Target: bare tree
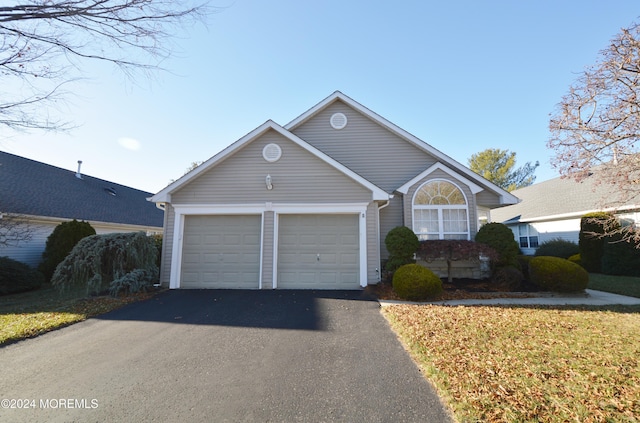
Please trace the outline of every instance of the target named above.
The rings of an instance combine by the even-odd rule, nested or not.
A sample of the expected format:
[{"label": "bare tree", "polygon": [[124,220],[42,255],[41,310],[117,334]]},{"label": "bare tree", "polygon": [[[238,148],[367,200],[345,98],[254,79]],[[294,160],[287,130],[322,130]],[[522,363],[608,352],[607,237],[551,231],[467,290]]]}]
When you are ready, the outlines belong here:
[{"label": "bare tree", "polygon": [[[600,57],[596,64],[589,67],[582,73],[551,115],[550,124],[551,135],[548,145],[556,154],[552,162],[562,175],[580,181],[592,175],[600,184],[608,184],[611,193],[603,202],[603,206],[612,207],[640,203],[640,156],[637,143],[640,139],[640,25],[634,24],[619,33],[611,42],[609,47],[600,52]],[[625,232],[625,239],[638,238],[638,233],[627,228]]]},{"label": "bare tree", "polygon": [[28,242],[33,236],[34,229],[33,228],[26,219],[18,215],[9,215],[0,213],[0,247],[5,247],[16,246],[23,242]]},{"label": "bare tree", "polygon": [[81,64],[87,60],[105,61],[116,65],[128,76],[140,71],[144,72],[160,68],[162,61],[171,55],[172,51],[169,41],[175,34],[176,27],[206,16],[210,9],[204,4],[195,4],[190,1],[154,0],[35,0],[2,2],[0,12],[0,125],[14,129],[28,129],[32,128],[56,130],[65,128],[65,122],[50,117],[47,110],[69,94],[63,90],[64,85],[80,77]]}]

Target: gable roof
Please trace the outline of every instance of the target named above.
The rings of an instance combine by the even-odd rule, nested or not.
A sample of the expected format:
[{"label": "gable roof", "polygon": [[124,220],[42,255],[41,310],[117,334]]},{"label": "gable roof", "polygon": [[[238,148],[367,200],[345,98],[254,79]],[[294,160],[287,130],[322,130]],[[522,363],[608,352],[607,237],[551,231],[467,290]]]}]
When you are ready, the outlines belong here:
[{"label": "gable roof", "polygon": [[335,92],[283,127],[286,129],[292,131],[310,119],[328,106],[337,101],[341,101],[380,125],[389,131],[424,151],[435,158],[436,160],[449,166],[462,176],[463,175],[469,180],[486,187],[500,196],[501,204],[514,204],[519,201],[517,197],[489,181],[435,148],[362,105],[339,91]]},{"label": "gable roof", "polygon": [[388,200],[390,195],[377,186],[327,155],[309,144],[297,136],[271,120],[269,120],[249,133],[179,179],[175,181],[151,197],[150,200],[157,203],[171,202],[171,194],[186,184],[224,160],[243,147],[258,138],[269,130],[274,130],[284,137],[306,150],[318,158],[361,185],[372,191],[372,200]]},{"label": "gable roof", "polygon": [[4,152],[0,152],[0,212],[14,214],[136,225],[162,228],[165,213],[145,200],[153,194],[83,174],[81,179],[77,177],[75,172]]},{"label": "gable roof", "polygon": [[[511,192],[521,199],[521,203],[493,210],[491,216],[493,221],[507,223],[527,222],[554,219],[578,217],[590,212],[613,209],[615,196],[609,185],[597,183],[596,176],[592,175],[577,183],[574,179],[558,177]],[[621,208],[626,209],[638,207],[630,205]]]}]

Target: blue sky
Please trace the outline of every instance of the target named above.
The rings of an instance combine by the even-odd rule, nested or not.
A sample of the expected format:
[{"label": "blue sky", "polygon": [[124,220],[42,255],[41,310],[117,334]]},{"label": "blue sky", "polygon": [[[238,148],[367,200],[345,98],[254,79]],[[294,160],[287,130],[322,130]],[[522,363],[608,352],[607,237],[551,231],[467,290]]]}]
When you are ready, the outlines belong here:
[{"label": "blue sky", "polygon": [[74,96],[60,106],[60,113],[80,126],[68,133],[14,133],[0,127],[0,149],[74,171],[82,159],[83,173],[154,193],[181,176],[193,161],[204,161],[270,118],[283,126],[338,89],[345,94],[463,164],[474,154],[490,147],[517,152],[517,165],[538,161],[537,182],[558,176],[548,163],[553,153],[546,148],[549,115],[580,71],[597,60],[598,54],[621,27],[628,27],[640,14],[638,0],[609,2],[585,0],[489,1],[276,1],[236,0],[232,3],[212,3],[224,7],[203,25],[190,27],[176,37],[177,54],[162,65],[171,71],[156,73],[152,79],[128,80],[115,69],[92,63],[83,68],[88,79],[73,85]]}]

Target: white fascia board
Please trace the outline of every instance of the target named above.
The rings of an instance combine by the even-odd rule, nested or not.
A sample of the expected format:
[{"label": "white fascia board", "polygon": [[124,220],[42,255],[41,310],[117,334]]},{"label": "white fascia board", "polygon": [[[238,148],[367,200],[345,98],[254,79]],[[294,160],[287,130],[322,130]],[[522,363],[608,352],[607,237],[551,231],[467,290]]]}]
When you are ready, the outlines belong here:
[{"label": "white fascia board", "polygon": [[264,123],[235,142],[225,148],[191,171],[172,183],[148,199],[148,201],[159,203],[163,202],[168,203],[172,202],[170,194],[212,167],[226,158],[245,145],[261,135],[268,130],[274,127],[280,127],[274,122],[269,120]]},{"label": "white fascia board", "polygon": [[463,183],[469,187],[473,194],[477,194],[485,189],[461,175],[453,171],[439,162],[438,162],[427,169],[400,187],[395,191],[397,191],[403,194],[407,194],[409,188],[413,186],[420,181],[425,178],[436,170],[440,170],[446,173],[453,178]]},{"label": "white fascia board", "polygon": [[530,223],[544,221],[558,220],[562,220],[581,217],[586,214],[598,212],[608,212],[616,214],[620,214],[622,213],[640,209],[640,206],[623,206],[625,207],[616,208],[594,209],[581,211],[577,212],[572,212],[561,214],[542,216],[530,218],[522,218],[518,221],[521,223]]},{"label": "white fascia board", "polygon": [[341,91],[337,91],[286,125],[284,129],[292,130],[335,101],[340,100],[392,132],[411,143],[422,150],[433,156],[440,161],[447,163],[470,179],[475,180],[484,185],[499,195],[501,200],[501,204],[516,204],[518,201],[517,197],[467,168],[450,157],[403,129],[340,92]]},{"label": "white fascia board", "polygon": [[369,203],[275,203],[269,202],[267,203],[239,204],[226,204],[222,205],[202,204],[177,204],[173,205],[175,214],[186,215],[221,215],[244,214],[261,214],[267,211],[273,211],[277,213],[288,214],[310,214],[355,213],[366,212]]}]

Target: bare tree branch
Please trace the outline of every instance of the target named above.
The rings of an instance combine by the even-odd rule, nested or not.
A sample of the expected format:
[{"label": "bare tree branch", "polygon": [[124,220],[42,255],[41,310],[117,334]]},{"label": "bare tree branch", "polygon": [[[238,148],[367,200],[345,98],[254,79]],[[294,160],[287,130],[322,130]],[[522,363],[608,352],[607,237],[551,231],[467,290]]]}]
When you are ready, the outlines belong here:
[{"label": "bare tree branch", "polygon": [[12,246],[16,246],[23,242],[28,242],[33,237],[34,229],[24,217],[19,215],[4,215],[0,212],[0,246],[5,247]]},{"label": "bare tree branch", "polygon": [[[630,204],[640,204],[640,154],[638,142],[640,138],[640,26],[634,23],[630,28],[624,29],[612,40],[610,46],[601,52],[598,62],[584,71],[557,106],[550,119],[551,136],[547,146],[556,151],[553,164],[563,176],[574,178],[578,181],[595,174],[599,183],[610,185],[612,194],[602,201],[618,207]],[[626,239],[638,238],[628,227],[625,231]]]},{"label": "bare tree branch", "polygon": [[0,7],[0,125],[13,129],[25,129],[36,128],[58,130],[68,127],[67,123],[48,117],[47,112],[68,95],[61,87],[80,78],[81,63],[88,60],[107,62],[116,65],[129,77],[135,77],[136,71],[146,73],[160,68],[162,61],[171,56],[174,50],[171,41],[178,29],[193,21],[203,20],[213,9],[204,4],[189,1],[157,0],[35,0],[28,2],[10,2]]}]

